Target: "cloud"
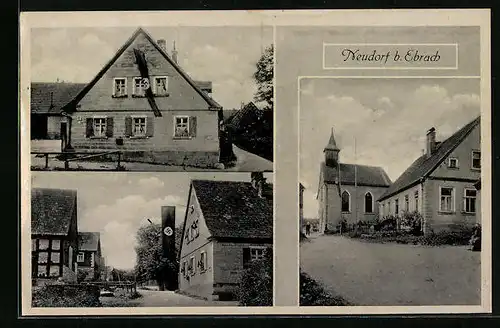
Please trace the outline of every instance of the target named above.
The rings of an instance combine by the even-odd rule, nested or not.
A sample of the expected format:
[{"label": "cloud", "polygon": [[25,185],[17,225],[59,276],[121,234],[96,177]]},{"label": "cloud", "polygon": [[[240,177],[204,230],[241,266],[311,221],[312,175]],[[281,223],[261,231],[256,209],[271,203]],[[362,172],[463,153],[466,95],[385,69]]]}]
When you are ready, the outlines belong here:
[{"label": "cloud", "polygon": [[147,178],[143,178],[138,181],[138,185],[143,188],[151,188],[149,189],[161,188],[164,186],[164,182],[156,177],[149,177]]},{"label": "cloud", "polygon": [[119,268],[132,268],[135,263],[135,248],[136,243],[135,236],[139,227],[144,224],[148,224],[148,219],[159,224],[161,213],[161,207],[168,205],[177,205],[176,210],[176,224],[181,224],[183,217],[184,207],[185,205],[180,197],[171,195],[161,198],[147,199],[141,195],[130,195],[119,199],[109,205],[101,205],[88,210],[79,221],[79,231],[101,231],[101,240],[103,252],[108,264]]}]

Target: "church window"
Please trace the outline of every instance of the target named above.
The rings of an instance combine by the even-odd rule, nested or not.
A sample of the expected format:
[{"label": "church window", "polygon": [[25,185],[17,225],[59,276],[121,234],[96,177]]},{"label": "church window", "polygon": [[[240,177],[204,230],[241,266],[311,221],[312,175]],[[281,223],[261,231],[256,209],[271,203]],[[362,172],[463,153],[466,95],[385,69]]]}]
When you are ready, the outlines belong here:
[{"label": "church window", "polygon": [[350,212],[350,195],[347,191],[343,191],[341,197],[342,205],[341,203],[342,212]]},{"label": "church window", "polygon": [[365,195],[365,213],[373,213],[373,197],[371,193],[369,192],[368,191]]}]

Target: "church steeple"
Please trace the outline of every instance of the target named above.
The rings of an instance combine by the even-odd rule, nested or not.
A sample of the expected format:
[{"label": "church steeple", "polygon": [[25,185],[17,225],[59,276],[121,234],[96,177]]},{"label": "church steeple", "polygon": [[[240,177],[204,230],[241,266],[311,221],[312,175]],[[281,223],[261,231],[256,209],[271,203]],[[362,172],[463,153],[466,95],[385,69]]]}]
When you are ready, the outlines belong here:
[{"label": "church steeple", "polygon": [[338,165],[339,159],[339,154],[340,150],[337,145],[335,139],[334,135],[333,128],[332,128],[330,137],[328,143],[324,149],[325,157],[325,162],[327,166],[335,167]]}]

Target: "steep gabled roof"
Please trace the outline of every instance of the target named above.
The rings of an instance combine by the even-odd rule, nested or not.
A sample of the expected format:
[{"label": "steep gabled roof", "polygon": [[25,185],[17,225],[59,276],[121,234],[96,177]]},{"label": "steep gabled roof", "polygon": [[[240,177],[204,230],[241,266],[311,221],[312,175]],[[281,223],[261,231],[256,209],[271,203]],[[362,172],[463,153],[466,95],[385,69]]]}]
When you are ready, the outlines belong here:
[{"label": "steep gabled roof", "polygon": [[[273,235],[273,211],[272,198],[260,197],[257,191],[250,182],[228,181],[198,180],[192,180],[191,187],[195,193],[199,203],[207,226],[212,237],[264,239],[272,239]],[[267,190],[272,189],[272,185],[268,183]]]},{"label": "steep gabled roof", "polygon": [[383,168],[374,166],[348,164],[340,163],[340,175],[337,168],[328,166],[323,162],[321,165],[321,172],[324,180],[319,182],[330,183],[338,183],[339,179],[341,184],[345,184],[354,185],[355,183],[360,186],[369,186],[390,187],[391,181]]},{"label": "steep gabled roof", "polygon": [[62,107],[72,100],[85,86],[85,84],[79,83],[55,82],[33,82],[31,85],[31,95],[30,99],[31,107],[31,113],[38,114],[59,114]]},{"label": "steep gabled roof", "polygon": [[66,105],[64,109],[68,111],[73,111],[78,103],[92,88],[109,69],[141,33],[144,34],[147,39],[163,56],[190,85],[200,94],[210,107],[217,109],[223,108],[219,104],[199,88],[196,84],[180,66],[172,60],[165,50],[162,49],[144,29],[138,28],[133,34],[102,69],[98,73],[85,87],[73,100]]},{"label": "steep gabled roof", "polygon": [[257,122],[259,108],[252,102],[248,102],[244,107],[237,111],[227,119],[226,124],[228,126],[235,130],[246,127],[250,124]]},{"label": "steep gabled roof", "polygon": [[100,233],[98,232],[79,232],[78,235],[78,249],[81,251],[98,251],[98,249],[100,238]]},{"label": "steep gabled roof", "polygon": [[425,154],[416,159],[410,166],[387,190],[379,199],[379,201],[387,198],[418,183],[422,179],[428,177],[439,165],[471,132],[474,128],[480,124],[480,117],[478,117],[467,124],[443,142],[440,142],[434,152],[429,157]]},{"label": "steep gabled roof", "polygon": [[31,233],[43,235],[67,235],[70,227],[73,213],[76,209],[77,192],[73,190],[34,188],[31,192]]}]

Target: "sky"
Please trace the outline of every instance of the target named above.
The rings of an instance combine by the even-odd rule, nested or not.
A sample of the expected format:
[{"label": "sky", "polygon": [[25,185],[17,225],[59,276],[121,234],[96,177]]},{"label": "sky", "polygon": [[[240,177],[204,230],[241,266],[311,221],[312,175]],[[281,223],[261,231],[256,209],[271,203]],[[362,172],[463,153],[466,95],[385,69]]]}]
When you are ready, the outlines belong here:
[{"label": "sky", "polygon": [[304,194],[304,216],[313,218],[317,216],[317,206],[316,196],[318,185],[320,162],[324,160],[323,150],[333,129],[337,144],[341,150],[339,156],[341,162],[363,164],[383,167],[393,182],[417,158],[424,152],[426,131],[435,126],[438,141],[448,137],[480,114],[480,106],[479,79],[393,79],[389,78],[375,79],[302,79],[300,89],[300,179],[307,189]]},{"label": "sky", "polygon": [[[166,39],[168,52],[172,50],[174,40],[178,54],[178,64],[195,80],[213,81],[213,98],[226,109],[240,108],[241,103],[252,101],[256,86],[252,79],[256,66],[255,65],[264,49],[273,43],[272,27],[149,27],[144,29],[155,39]],[[31,78],[33,82],[51,82],[60,81],[86,83],[90,81],[128,39],[138,27],[119,27],[117,28],[39,28],[31,30]]]},{"label": "sky", "polygon": [[[176,226],[182,225],[186,208],[190,179],[196,179],[250,181],[250,173],[137,173],[133,174],[93,172],[89,173],[47,172],[32,172],[32,188],[52,188],[77,190],[78,230],[83,231],[100,232],[102,249],[107,265],[122,269],[129,269],[134,267],[136,258],[135,249],[135,235],[140,226],[149,224],[148,219],[155,223],[161,224],[161,206],[176,206]],[[268,182],[272,182],[273,178],[271,173],[265,173]]]}]

